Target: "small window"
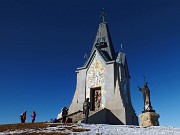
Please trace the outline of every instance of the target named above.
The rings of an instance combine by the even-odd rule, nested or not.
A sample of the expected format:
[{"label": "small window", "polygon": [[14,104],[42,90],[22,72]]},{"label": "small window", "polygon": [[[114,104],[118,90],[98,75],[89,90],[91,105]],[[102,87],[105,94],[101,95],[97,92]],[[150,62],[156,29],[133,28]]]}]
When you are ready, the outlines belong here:
[{"label": "small window", "polygon": [[105,42],[105,39],[107,38],[103,37],[102,38],[102,42]]},{"label": "small window", "polygon": [[97,43],[100,43],[101,38],[98,38],[97,41]]}]

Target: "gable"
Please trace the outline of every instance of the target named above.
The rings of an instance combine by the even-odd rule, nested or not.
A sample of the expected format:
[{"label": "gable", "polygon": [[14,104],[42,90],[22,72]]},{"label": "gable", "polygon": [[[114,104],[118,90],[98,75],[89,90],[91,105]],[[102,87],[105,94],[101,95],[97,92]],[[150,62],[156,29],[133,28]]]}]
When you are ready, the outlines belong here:
[{"label": "gable", "polygon": [[104,61],[98,53],[96,53],[93,60],[92,61],[87,70],[86,82],[85,86],[86,84],[86,98],[90,98],[90,90],[91,88],[95,88],[100,87],[101,89],[102,98],[102,102],[101,107],[103,108],[105,104],[105,99],[104,101],[105,93],[106,93],[105,90],[105,76],[106,72],[105,63]]},{"label": "gable", "polygon": [[91,54],[87,61],[85,62],[84,67],[84,68],[88,68],[94,59],[101,59],[103,62],[104,63],[108,61],[104,54],[97,48],[95,49],[94,50]]}]

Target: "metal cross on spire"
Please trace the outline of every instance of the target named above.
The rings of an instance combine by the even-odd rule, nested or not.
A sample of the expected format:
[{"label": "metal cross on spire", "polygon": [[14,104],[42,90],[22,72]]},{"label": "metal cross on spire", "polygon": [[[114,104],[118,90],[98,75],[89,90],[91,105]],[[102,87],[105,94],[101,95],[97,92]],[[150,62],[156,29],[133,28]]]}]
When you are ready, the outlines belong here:
[{"label": "metal cross on spire", "polygon": [[101,14],[102,20],[103,18],[103,24],[105,21],[105,19],[107,15],[107,13],[103,11]]}]

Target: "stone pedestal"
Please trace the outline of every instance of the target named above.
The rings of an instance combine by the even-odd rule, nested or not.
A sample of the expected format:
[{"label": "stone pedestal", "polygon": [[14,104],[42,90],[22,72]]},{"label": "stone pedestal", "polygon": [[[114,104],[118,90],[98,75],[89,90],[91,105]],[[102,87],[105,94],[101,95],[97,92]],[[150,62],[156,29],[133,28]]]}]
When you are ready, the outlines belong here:
[{"label": "stone pedestal", "polygon": [[139,115],[140,121],[140,126],[146,126],[144,127],[151,126],[159,126],[159,123],[158,118],[161,116],[154,111],[152,112],[143,112],[143,113]]}]

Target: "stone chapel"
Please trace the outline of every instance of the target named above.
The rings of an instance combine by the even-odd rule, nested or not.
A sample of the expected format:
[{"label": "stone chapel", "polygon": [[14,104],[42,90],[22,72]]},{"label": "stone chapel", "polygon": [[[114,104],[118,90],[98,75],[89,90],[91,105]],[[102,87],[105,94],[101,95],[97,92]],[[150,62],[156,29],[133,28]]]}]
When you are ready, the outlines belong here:
[{"label": "stone chapel", "polygon": [[77,81],[76,88],[72,102],[69,108],[69,113],[68,117],[72,117],[77,121],[83,122],[84,116],[82,113],[83,107],[83,103],[87,97],[88,99],[89,97],[91,106],[89,118],[89,123],[94,124],[113,124],[138,125],[138,119],[132,105],[130,91],[130,77],[126,55],[123,51],[115,52],[109,30],[108,25],[104,20],[104,15],[103,18],[103,22],[99,24],[99,26],[96,37],[89,57],[82,67],[77,68]]}]

